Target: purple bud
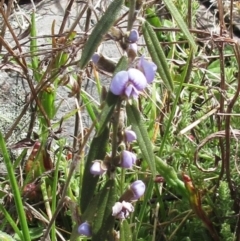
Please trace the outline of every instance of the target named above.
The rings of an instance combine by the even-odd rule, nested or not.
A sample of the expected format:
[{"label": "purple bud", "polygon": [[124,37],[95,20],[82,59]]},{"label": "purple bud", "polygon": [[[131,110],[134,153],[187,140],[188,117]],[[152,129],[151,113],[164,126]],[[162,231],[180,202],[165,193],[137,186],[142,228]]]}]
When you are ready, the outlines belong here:
[{"label": "purple bud", "polygon": [[152,62],[150,62],[144,59],[143,55],[139,60],[138,67],[144,74],[148,83],[151,84],[153,82],[157,68],[157,66]]},{"label": "purple bud", "polygon": [[145,77],[142,72],[136,69],[131,68],[127,71],[121,71],[116,74],[113,78],[110,87],[111,92],[116,95],[123,95],[123,94],[129,97],[137,98],[139,94],[139,91],[141,91],[146,87],[147,83],[147,81]]},{"label": "purple bud", "polygon": [[125,133],[125,140],[130,143],[131,142],[135,141],[137,138],[136,133],[134,131],[126,129],[124,135]]},{"label": "purple bud", "polygon": [[136,159],[136,155],[131,152],[124,150],[123,152],[122,150],[121,161],[121,167],[126,168],[130,168],[134,165],[132,164],[135,164],[137,157]]},{"label": "purple bud", "polygon": [[144,193],[146,188],[145,184],[140,180],[136,180],[138,181],[133,182],[130,187],[131,191],[133,192],[134,196],[132,199],[133,200],[139,199]]},{"label": "purple bud", "polygon": [[90,173],[94,175],[102,175],[107,171],[107,167],[105,165],[102,161],[94,161],[94,162],[90,169]]},{"label": "purple bud", "polygon": [[92,236],[91,229],[90,225],[86,222],[82,223],[78,228],[78,233],[81,235],[86,235],[84,236],[90,237]]},{"label": "purple bud", "polygon": [[98,53],[94,53],[94,54],[91,59],[92,59],[93,63],[96,64],[97,64],[100,58],[100,55]]},{"label": "purple bud", "polygon": [[137,42],[139,38],[139,34],[137,30],[136,29],[132,29],[129,34],[128,39],[129,42],[133,43]]},{"label": "purple bud", "polygon": [[134,211],[134,208],[131,203],[123,201],[121,202],[116,202],[114,206],[112,208],[112,216],[114,216],[119,219],[124,219],[128,217],[130,213]]}]

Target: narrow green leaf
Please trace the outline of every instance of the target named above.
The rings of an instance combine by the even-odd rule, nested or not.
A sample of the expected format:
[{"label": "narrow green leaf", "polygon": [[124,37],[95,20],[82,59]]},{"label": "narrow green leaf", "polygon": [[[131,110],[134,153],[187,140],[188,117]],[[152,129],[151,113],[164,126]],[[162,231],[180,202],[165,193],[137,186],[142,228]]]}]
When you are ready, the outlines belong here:
[{"label": "narrow green leaf", "polygon": [[[146,15],[147,13],[146,19],[152,26],[157,27],[161,27],[161,23],[160,19],[157,15],[157,12],[155,8],[147,8],[146,11]],[[159,42],[161,38],[161,34],[163,34],[159,31],[157,31],[156,34],[158,38]]]},{"label": "narrow green leaf", "polygon": [[168,64],[163,50],[154,31],[151,26],[147,21],[145,21],[142,26],[144,38],[149,52],[152,58],[153,62],[157,65],[157,69],[159,74],[169,91],[173,92],[174,88],[173,81],[170,73]]},{"label": "narrow green leaf", "polygon": [[82,69],[85,67],[103,38],[110,28],[114,23],[122,6],[124,2],[124,0],[113,0],[115,1],[111,2],[105,13],[97,23],[87,41],[82,52],[82,55],[79,63],[79,67]]},{"label": "narrow green leaf", "polygon": [[[92,121],[93,122],[97,119],[96,115],[97,111],[96,113],[96,107],[92,102],[88,96],[82,91],[81,90],[81,94],[82,100],[84,104],[88,114]],[[95,126],[97,131],[99,128],[99,123],[95,123],[97,124]]]},{"label": "narrow green leaf", "polygon": [[143,121],[140,113],[135,104],[131,105],[129,103],[126,107],[127,115],[128,120],[130,125],[132,125],[132,130],[136,133],[137,137],[137,141],[144,159],[148,164],[153,176],[154,178],[156,174],[155,158],[154,155],[152,148],[152,144],[148,135],[148,133],[145,125]]},{"label": "narrow green leaf", "polygon": [[192,47],[195,53],[197,50],[197,46],[187,26],[184,21],[179,12],[175,6],[172,0],[163,0],[164,3],[168,10],[171,14],[172,16],[175,20],[179,27],[182,31],[188,40]]},{"label": "narrow green leaf", "polygon": [[115,180],[111,179],[106,182],[106,183],[101,192],[97,209],[96,210],[95,217],[93,220],[92,233],[93,231],[92,241],[100,241],[98,240],[104,241],[111,240],[112,230],[114,226],[114,219],[115,219],[112,215],[112,208],[114,205],[116,201],[116,193]]},{"label": "narrow green leaf", "polygon": [[183,196],[181,197],[187,198],[188,196],[188,194],[184,184],[183,181],[178,178],[178,176],[173,167],[170,166],[159,157],[157,155],[155,158],[156,162],[157,170],[160,175],[164,177],[164,179],[168,185],[169,185],[176,190],[175,191],[181,195]]},{"label": "narrow green leaf", "polygon": [[83,176],[81,191],[80,206],[82,214],[86,209],[93,196],[99,177],[100,176],[93,176],[90,172],[90,168],[92,164],[93,161],[97,159],[99,160],[103,160],[106,154],[106,150],[108,142],[109,136],[109,129],[105,128],[101,134],[93,139],[90,148],[87,160],[85,166],[85,170]]},{"label": "narrow green leaf", "polygon": [[116,104],[120,101],[120,97],[115,95],[109,91],[106,98],[102,112],[101,112],[99,121],[98,126],[98,132],[97,134],[98,136],[101,135],[102,131],[103,131],[110,120],[114,111]]},{"label": "narrow green leaf", "polygon": [[18,217],[21,225],[22,231],[22,240],[26,241],[30,241],[31,239],[29,233],[29,231],[27,221],[21,196],[19,187],[16,179],[11,160],[10,161],[9,155],[7,150],[6,145],[1,132],[0,133],[0,150],[3,156],[3,160],[4,160],[9,178],[11,189],[12,190],[16,208],[18,213]]},{"label": "narrow green leaf", "polygon": [[[11,224],[11,226],[17,236],[18,235],[20,237],[22,237],[22,234],[19,229],[15,221],[15,219],[14,221],[8,212],[1,203],[0,205],[0,209],[1,213],[5,216],[4,217],[8,223],[10,226]],[[2,240],[1,237],[2,239],[1,234],[1,230],[0,233],[0,240]]]},{"label": "narrow green leaf", "polygon": [[[139,212],[139,213],[136,214],[136,219],[137,217],[138,222],[136,226],[136,229],[133,230],[133,234],[134,238],[135,236],[137,237],[140,230],[142,226],[143,221],[146,214],[146,210],[148,205],[149,205],[149,200],[151,199],[154,185],[153,178],[149,179],[149,180],[147,184],[147,188],[145,193],[143,202],[141,204],[141,208]],[[134,239],[132,240],[136,240],[138,239]]]},{"label": "narrow green leaf", "polygon": [[0,231],[0,240],[3,241],[17,241],[11,237],[11,236],[4,232]]},{"label": "narrow green leaf", "polygon": [[182,91],[183,83],[188,81],[191,75],[192,65],[193,54],[192,51],[191,51],[186,65],[182,75],[181,76],[179,86],[177,90],[176,97],[175,95],[173,106],[170,115],[168,119],[167,125],[165,129],[165,130],[161,143],[158,154],[158,156],[162,156],[163,149],[165,145],[167,138],[170,132],[170,127],[172,126],[172,122],[173,118],[174,118],[178,103],[181,92]]},{"label": "narrow green leaf", "polygon": [[120,241],[125,241],[132,240],[132,233],[129,225],[127,220],[126,219],[122,221],[120,225]]}]

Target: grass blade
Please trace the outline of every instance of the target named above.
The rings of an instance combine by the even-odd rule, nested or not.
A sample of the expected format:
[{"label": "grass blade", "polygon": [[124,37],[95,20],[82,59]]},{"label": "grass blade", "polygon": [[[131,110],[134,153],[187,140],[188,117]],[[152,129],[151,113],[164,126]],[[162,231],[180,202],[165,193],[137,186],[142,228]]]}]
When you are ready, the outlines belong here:
[{"label": "grass blade", "polygon": [[7,170],[11,187],[13,194],[16,207],[18,214],[18,215],[22,230],[22,240],[25,241],[31,241],[26,217],[25,212],[23,206],[22,200],[19,187],[17,183],[17,182],[13,168],[6,146],[6,145],[1,132],[0,133],[0,146],[3,157]]},{"label": "grass blade", "polygon": [[168,64],[163,50],[154,31],[151,26],[147,21],[145,21],[142,26],[144,38],[149,52],[152,58],[153,62],[157,65],[157,69],[159,74],[169,91],[173,92],[174,88],[173,81],[170,73]]}]

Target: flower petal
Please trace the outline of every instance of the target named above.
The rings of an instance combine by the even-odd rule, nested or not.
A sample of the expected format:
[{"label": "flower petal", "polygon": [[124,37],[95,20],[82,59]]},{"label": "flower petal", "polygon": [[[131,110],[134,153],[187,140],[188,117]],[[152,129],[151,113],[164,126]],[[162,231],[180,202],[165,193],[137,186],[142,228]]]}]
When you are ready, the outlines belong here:
[{"label": "flower petal", "polygon": [[132,84],[129,84],[126,88],[124,92],[127,97],[132,97],[136,99],[138,98],[139,92]]},{"label": "flower petal", "polygon": [[90,169],[90,173],[94,175],[102,175],[106,172],[107,168],[106,167],[102,161],[94,161],[94,162]]},{"label": "flower petal", "polygon": [[124,150],[123,152],[122,150],[121,166],[124,168],[130,168],[134,165],[132,164],[135,164],[137,157],[136,159],[136,155],[131,152]]},{"label": "flower petal", "polygon": [[130,188],[132,191],[134,195],[134,198],[131,200],[135,200],[138,199],[144,194],[146,187],[144,183],[140,180],[136,180],[138,181],[133,182],[130,187]]},{"label": "flower petal", "polygon": [[116,216],[118,214],[122,211],[122,203],[120,202],[116,202],[112,208],[112,216]]},{"label": "flower petal", "polygon": [[117,73],[113,78],[110,86],[110,90],[113,94],[117,95],[121,95],[125,93],[124,92],[126,85],[128,81],[128,72],[126,71],[121,71]]},{"label": "flower petal", "polygon": [[134,131],[126,129],[124,135],[125,133],[125,140],[130,143],[136,140],[137,138],[136,133]]},{"label": "flower petal", "polygon": [[127,210],[129,211],[127,212],[133,212],[134,211],[134,207],[133,206],[130,202],[122,201],[122,207]]},{"label": "flower petal", "polygon": [[143,73],[137,69],[131,68],[128,70],[129,80],[138,91],[142,91],[147,85],[147,81]]},{"label": "flower petal", "polygon": [[157,66],[152,62],[147,61],[143,56],[140,59],[139,63],[138,64],[138,68],[142,70],[145,76],[148,83],[151,84],[153,82],[157,68]]},{"label": "flower petal", "polygon": [[114,216],[119,219],[124,219],[128,217],[130,213],[134,211],[134,208],[131,203],[123,201],[122,203],[120,202],[116,202],[115,204],[112,208],[112,216]]}]

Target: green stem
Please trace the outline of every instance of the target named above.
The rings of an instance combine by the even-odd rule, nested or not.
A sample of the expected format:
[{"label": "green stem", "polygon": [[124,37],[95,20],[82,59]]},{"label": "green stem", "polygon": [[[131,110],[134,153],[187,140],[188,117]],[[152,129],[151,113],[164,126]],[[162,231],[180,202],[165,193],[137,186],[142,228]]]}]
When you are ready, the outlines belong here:
[{"label": "green stem", "polygon": [[9,155],[7,150],[5,141],[4,141],[2,133],[0,131],[0,146],[3,157],[7,170],[11,187],[13,194],[15,203],[19,218],[21,227],[22,229],[22,235],[21,240],[26,241],[31,241],[30,234],[28,227],[25,213],[23,205],[19,187],[16,180],[15,175]]},{"label": "green stem", "polygon": [[[56,192],[57,194],[58,177],[59,173],[58,173],[61,157],[61,156],[63,149],[63,144],[61,143],[60,147],[58,152],[56,165],[55,168],[53,183],[52,188],[52,202],[51,209],[52,213],[55,213],[56,209],[56,203],[57,197]],[[53,225],[51,231],[51,240],[57,240],[56,237],[56,233],[55,222],[53,222]]]},{"label": "green stem", "polygon": [[112,161],[115,158],[117,150],[118,144],[117,142],[118,132],[119,119],[121,110],[121,103],[123,102],[119,101],[118,102],[116,108],[116,115],[114,115],[113,127],[112,144]]}]

